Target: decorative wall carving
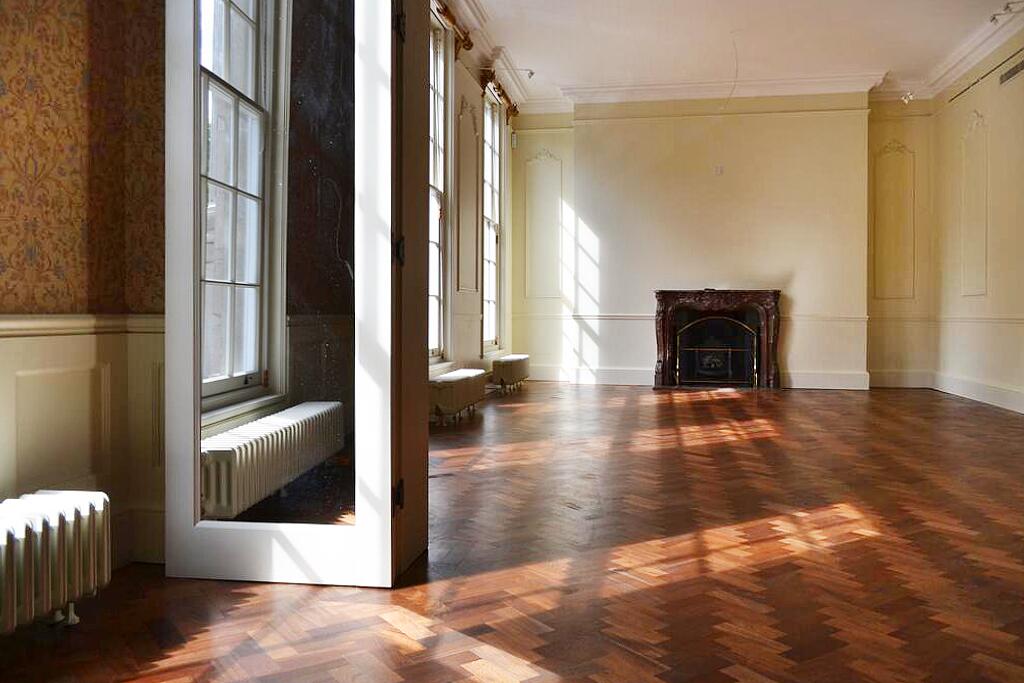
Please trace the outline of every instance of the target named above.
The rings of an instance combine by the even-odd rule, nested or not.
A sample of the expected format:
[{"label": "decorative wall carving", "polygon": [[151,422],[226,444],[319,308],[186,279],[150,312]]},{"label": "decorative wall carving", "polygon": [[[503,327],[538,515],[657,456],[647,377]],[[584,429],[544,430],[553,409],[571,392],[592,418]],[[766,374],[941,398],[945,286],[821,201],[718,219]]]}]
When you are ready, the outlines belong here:
[{"label": "decorative wall carving", "polygon": [[563,161],[545,147],[525,162],[524,194],[525,216],[524,240],[526,256],[524,289],[526,298],[539,299],[560,298],[559,281],[561,270],[559,266],[563,211]]},{"label": "decorative wall carving", "polygon": [[756,310],[760,321],[757,348],[759,371],[757,386],[761,388],[778,388],[780,384],[778,353],[780,318],[779,308],[780,290],[657,290],[655,294],[657,305],[655,317],[655,327],[657,346],[657,360],[655,370],[655,388],[665,388],[677,386],[672,368],[676,367],[675,345],[677,312],[683,309],[721,313],[748,310]]},{"label": "decorative wall carving", "polygon": [[987,294],[989,175],[989,145],[988,124],[980,112],[974,109],[969,116],[965,133],[961,141],[962,162],[960,210],[961,264],[962,277],[961,292],[965,297]]},{"label": "decorative wall carving", "polygon": [[456,251],[456,287],[459,292],[479,292],[480,241],[481,223],[480,197],[481,193],[482,155],[480,135],[481,120],[481,110],[463,95],[460,100],[455,146],[456,154],[457,200]]},{"label": "decorative wall carving", "polygon": [[875,153],[873,174],[874,216],[873,227],[874,293],[875,299],[900,299],[913,298],[915,294],[915,199],[916,165],[915,152],[894,138]]}]

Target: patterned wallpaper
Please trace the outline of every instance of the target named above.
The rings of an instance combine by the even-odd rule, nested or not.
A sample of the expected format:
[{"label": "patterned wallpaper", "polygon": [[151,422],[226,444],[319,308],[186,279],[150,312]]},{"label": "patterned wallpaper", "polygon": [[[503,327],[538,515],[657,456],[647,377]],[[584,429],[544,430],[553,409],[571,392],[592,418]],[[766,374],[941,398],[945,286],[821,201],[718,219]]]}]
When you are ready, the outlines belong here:
[{"label": "patterned wallpaper", "polygon": [[0,313],[146,313],[163,311],[163,3],[149,0],[0,0]]}]

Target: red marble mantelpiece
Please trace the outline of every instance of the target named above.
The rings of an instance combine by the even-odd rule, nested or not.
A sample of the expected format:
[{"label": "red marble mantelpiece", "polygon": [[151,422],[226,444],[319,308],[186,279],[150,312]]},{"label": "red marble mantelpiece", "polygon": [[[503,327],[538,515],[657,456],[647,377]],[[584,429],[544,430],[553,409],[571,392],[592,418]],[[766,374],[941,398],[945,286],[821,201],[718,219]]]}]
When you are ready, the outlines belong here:
[{"label": "red marble mantelpiece", "polygon": [[724,314],[751,311],[757,311],[759,321],[757,351],[758,371],[756,386],[762,388],[779,388],[778,345],[780,323],[779,304],[781,290],[727,290],[706,289],[702,290],[655,290],[657,305],[655,322],[658,358],[655,369],[654,388],[672,388],[678,386],[673,369],[676,365],[676,337],[679,311],[684,310]]}]

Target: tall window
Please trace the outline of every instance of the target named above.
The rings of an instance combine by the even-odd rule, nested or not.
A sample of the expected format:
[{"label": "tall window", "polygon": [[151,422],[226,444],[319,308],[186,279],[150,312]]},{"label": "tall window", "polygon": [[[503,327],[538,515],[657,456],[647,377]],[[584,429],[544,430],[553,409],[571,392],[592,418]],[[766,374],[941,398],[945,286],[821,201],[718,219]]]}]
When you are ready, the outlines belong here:
[{"label": "tall window", "polygon": [[429,355],[433,358],[441,358],[444,352],[445,297],[444,292],[446,216],[446,137],[448,118],[445,81],[446,68],[446,33],[440,24],[436,22],[432,25],[430,39],[430,109],[429,236],[429,255],[428,317],[429,323],[428,343]]},{"label": "tall window", "polygon": [[483,260],[483,342],[485,347],[499,346],[499,280],[501,251],[500,246],[502,212],[502,180],[501,107],[497,101],[488,96],[485,101],[484,114],[483,185],[484,207]]},{"label": "tall window", "polygon": [[201,117],[200,173],[202,249],[202,370],[204,395],[217,394],[260,382],[260,376],[265,364],[262,325],[264,306],[263,292],[265,131],[268,117],[266,89],[260,86],[264,45],[261,36],[260,0],[199,0],[200,13]]}]

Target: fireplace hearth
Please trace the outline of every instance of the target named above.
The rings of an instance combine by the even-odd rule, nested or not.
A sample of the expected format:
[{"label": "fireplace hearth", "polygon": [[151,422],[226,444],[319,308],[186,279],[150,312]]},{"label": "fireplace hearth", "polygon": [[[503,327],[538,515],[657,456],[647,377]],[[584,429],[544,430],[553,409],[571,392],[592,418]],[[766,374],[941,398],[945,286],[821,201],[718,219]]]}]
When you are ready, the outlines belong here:
[{"label": "fireplace hearth", "polygon": [[779,290],[659,290],[655,292],[657,302],[656,325],[658,358],[655,370],[655,388],[696,387],[750,387],[775,388],[779,386],[777,351],[779,331]]}]

